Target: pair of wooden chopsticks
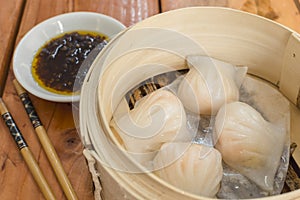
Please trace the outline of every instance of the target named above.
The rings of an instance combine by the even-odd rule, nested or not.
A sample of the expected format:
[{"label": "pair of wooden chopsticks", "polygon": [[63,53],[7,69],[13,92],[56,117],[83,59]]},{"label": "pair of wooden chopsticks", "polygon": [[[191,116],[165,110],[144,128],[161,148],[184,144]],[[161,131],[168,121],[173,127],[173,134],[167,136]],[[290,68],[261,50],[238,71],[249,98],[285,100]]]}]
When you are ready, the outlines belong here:
[{"label": "pair of wooden chopsticks", "polygon": [[[13,83],[18,94],[21,100],[35,130],[42,146],[51,165],[62,188],[68,200],[76,200],[78,199],[76,194],[65,172],[58,156],[41,122],[27,93],[23,87],[14,79]],[[23,157],[36,182],[44,196],[48,200],[52,200],[56,199],[51,189],[38,165],[31,152],[26,142],[17,126],[2,99],[0,97],[0,111],[3,118]]]}]

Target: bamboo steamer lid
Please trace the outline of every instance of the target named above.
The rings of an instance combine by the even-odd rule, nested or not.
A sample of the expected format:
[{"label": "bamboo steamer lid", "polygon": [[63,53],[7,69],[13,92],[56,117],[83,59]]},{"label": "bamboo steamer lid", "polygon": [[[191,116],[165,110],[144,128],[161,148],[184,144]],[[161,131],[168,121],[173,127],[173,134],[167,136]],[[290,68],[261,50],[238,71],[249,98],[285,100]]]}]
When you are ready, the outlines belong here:
[{"label": "bamboo steamer lid", "polygon": [[[82,88],[80,104],[80,126],[82,140],[86,147],[97,162],[96,166],[99,173],[103,189],[102,198],[107,199],[210,199],[184,192],[159,179],[151,173],[141,173],[141,168],[128,158],[127,154],[123,151],[119,142],[109,127],[109,123],[117,106],[124,102],[124,95],[133,87],[142,81],[159,74],[184,68],[184,59],[186,55],[195,54],[203,54],[238,65],[245,65],[249,67],[248,73],[255,75],[277,86],[279,91],[283,93],[291,102],[291,135],[295,135],[300,129],[300,113],[299,108],[300,68],[297,64],[300,60],[300,39],[297,33],[273,21],[251,14],[227,8],[207,7],[192,7],[167,12],[149,18],[122,32],[110,42],[108,46],[101,51],[93,63],[86,78]],[[274,199],[300,199],[300,189],[285,194],[264,198],[269,200]]]}]

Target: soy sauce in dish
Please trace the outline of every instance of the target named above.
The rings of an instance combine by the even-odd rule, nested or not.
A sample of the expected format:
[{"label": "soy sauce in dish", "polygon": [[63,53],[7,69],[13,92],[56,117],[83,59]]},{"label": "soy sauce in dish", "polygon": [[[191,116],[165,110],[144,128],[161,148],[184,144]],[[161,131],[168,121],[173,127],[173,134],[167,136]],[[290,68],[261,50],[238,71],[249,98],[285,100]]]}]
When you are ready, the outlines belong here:
[{"label": "soy sauce in dish", "polygon": [[88,70],[83,71],[79,71],[80,67],[82,63],[87,57],[90,52],[99,44],[106,41],[108,37],[102,34],[94,32],[86,31],[75,31],[66,33],[53,38],[40,48],[36,54],[33,60],[32,65],[32,73],[34,78],[38,83],[39,85],[47,90],[58,94],[71,95],[75,92],[73,88],[75,80],[79,79],[83,80]]}]

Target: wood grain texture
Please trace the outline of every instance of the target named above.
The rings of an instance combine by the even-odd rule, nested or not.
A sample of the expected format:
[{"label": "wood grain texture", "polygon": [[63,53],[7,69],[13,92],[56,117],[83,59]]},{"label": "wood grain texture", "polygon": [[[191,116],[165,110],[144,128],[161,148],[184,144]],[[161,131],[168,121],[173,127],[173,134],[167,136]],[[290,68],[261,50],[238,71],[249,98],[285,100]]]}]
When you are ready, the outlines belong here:
[{"label": "wood grain texture", "polygon": [[193,6],[214,6],[229,7],[235,9],[241,10],[262,16],[271,19],[284,25],[300,33],[300,14],[295,2],[300,0],[239,0],[210,0],[212,1],[206,0],[187,0],[183,1],[179,0],[161,0],[161,7],[162,11],[166,11],[171,10],[178,8],[188,7]]},{"label": "wood grain texture", "polygon": [[146,18],[159,13],[159,0],[95,0],[87,0],[85,1],[75,0],[74,10],[78,11],[82,10],[89,11],[94,11],[108,15],[112,16],[122,22],[125,26],[130,26]]},{"label": "wood grain texture", "polygon": [[300,0],[283,0],[285,1],[279,0],[228,0],[228,7],[230,7],[236,9],[244,10],[244,11],[260,15],[261,16],[271,19],[292,29],[300,33],[300,14],[295,3],[295,2]]},{"label": "wood grain texture", "polygon": [[10,59],[12,55],[15,39],[18,29],[20,19],[22,15],[23,10],[24,0],[12,0],[8,1],[4,0],[0,0],[0,5],[6,5],[0,7],[0,33],[1,37],[0,42],[0,94],[2,95],[4,88],[8,67],[9,69]]},{"label": "wood grain texture", "polygon": [[200,6],[217,6],[226,7],[228,4],[228,0],[183,0],[185,1],[179,0],[161,0],[161,9],[163,12],[175,9],[187,7]]},{"label": "wood grain texture", "polygon": [[[93,187],[91,179],[85,159],[82,154],[83,147],[76,131],[71,132],[68,130],[74,130],[74,126],[70,104],[58,104],[40,99],[31,95],[31,98],[40,116],[41,120],[48,132],[49,136],[55,147],[70,180],[78,195],[79,199],[93,199]],[[2,168],[0,175],[4,180],[0,182],[0,199],[44,199],[30,174],[9,136],[8,130],[1,124],[1,130],[3,130],[5,144],[0,150],[1,164]],[[41,168],[54,191],[57,199],[65,199],[64,195],[45,155],[41,147],[33,129],[25,115],[25,112],[12,86],[13,75],[11,67],[7,80],[3,98],[7,103],[9,108],[20,128]],[[36,24],[52,16],[63,13],[72,11],[74,2],[60,0],[52,1],[27,0],[17,40],[17,42]]]},{"label": "wood grain texture", "polygon": [[[6,67],[10,67],[5,86],[4,94],[3,98],[33,152],[33,153],[46,177],[52,187],[58,199],[65,199],[54,174],[37,138],[21,102],[12,85],[13,75],[11,61],[11,53],[15,44],[35,25],[48,18],[63,13],[75,11],[90,11],[102,13],[116,18],[127,26],[130,26],[148,17],[156,14],[160,11],[166,11],[178,8],[190,6],[225,6],[250,12],[262,15],[265,8],[273,10],[278,17],[274,20],[300,32],[300,21],[299,12],[296,7],[293,0],[270,0],[268,5],[257,2],[262,0],[161,0],[52,0],[0,0],[0,23],[1,27],[0,32],[1,36],[0,45],[0,84],[4,83],[6,73],[2,70]],[[29,95],[47,131],[49,136],[55,147],[70,180],[80,200],[86,200],[93,199],[93,187],[91,177],[88,170],[86,161],[82,154],[83,147],[75,127],[72,114],[71,104],[65,103],[55,103],[43,100],[31,95]],[[0,123],[1,143],[0,148],[0,200],[20,199],[25,200],[44,199],[30,174],[4,123]],[[26,2],[23,15],[21,14],[23,2]],[[22,19],[19,28],[18,23],[18,19]],[[14,34],[18,33],[16,40]]]},{"label": "wood grain texture", "polygon": [[[57,103],[46,101],[31,95],[29,95],[53,144],[61,160],[67,174],[80,200],[88,200],[93,199],[93,185],[86,161],[82,153],[83,147],[81,142],[73,120],[72,107],[71,103]],[[3,31],[5,44],[10,44],[12,49],[15,42],[17,44],[20,40],[32,27],[46,19],[62,13],[77,11],[88,11],[99,12],[113,17],[119,20],[126,25],[129,26],[141,20],[159,12],[159,6],[158,1],[148,0],[134,0],[129,1],[125,0],[120,1],[116,0],[112,1],[104,0],[27,0],[16,40],[5,37],[10,37],[10,32]],[[7,129],[1,121],[0,125],[2,145],[0,145],[0,200],[20,199],[24,200],[39,199],[44,199],[28,170]],[[14,89],[12,83],[14,76],[12,70],[12,65],[10,65],[5,87],[3,98],[25,138],[54,192],[58,199],[66,199],[51,168],[44,152],[32,127],[21,102]],[[7,1],[0,0],[0,7],[1,11],[6,9]],[[10,54],[3,57],[8,60],[7,64],[9,67]],[[16,4],[22,0],[13,0],[10,4]],[[17,19],[12,19],[11,23],[17,22]],[[10,12],[6,12],[5,17]],[[1,71],[1,75],[5,76]],[[4,80],[1,76],[0,80]]]}]

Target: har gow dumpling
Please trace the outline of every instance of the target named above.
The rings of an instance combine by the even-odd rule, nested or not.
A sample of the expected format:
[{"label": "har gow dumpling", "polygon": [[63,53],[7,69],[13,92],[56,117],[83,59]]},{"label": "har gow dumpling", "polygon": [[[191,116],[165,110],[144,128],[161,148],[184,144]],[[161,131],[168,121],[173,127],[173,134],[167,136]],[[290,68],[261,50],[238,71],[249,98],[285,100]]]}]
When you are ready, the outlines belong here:
[{"label": "har gow dumpling", "polygon": [[171,92],[166,90],[160,89],[149,94],[138,101],[133,109],[121,116],[112,120],[110,126],[115,130],[122,141],[125,148],[128,152],[134,153],[136,159],[142,164],[151,160],[160,148],[163,143],[174,141],[191,141],[192,137],[186,127],[186,114],[183,106],[179,99]]},{"label": "har gow dumpling", "polygon": [[216,143],[215,148],[219,150],[225,163],[242,174],[255,183],[262,189],[266,191],[273,191],[274,178],[280,163],[281,156],[283,152],[286,136],[284,130],[283,132],[272,124],[266,121],[259,112],[246,103],[238,102],[234,102],[222,106],[216,116],[215,125],[215,133],[214,137]]},{"label": "har gow dumpling", "polygon": [[197,114],[211,115],[215,115],[221,106],[225,103],[236,101],[239,99],[239,89],[242,83],[247,71],[247,67],[235,67],[234,65],[215,59],[205,56],[187,56],[187,64],[190,69],[180,84],[178,90],[178,96],[183,103],[184,107],[193,112]]},{"label": "har gow dumpling", "polygon": [[154,172],[156,175],[172,185],[173,185],[183,190],[194,194],[203,196],[208,197],[215,197],[219,189],[223,174],[222,161],[221,155],[216,149],[201,144],[189,143],[165,143],[159,152],[154,159],[153,163],[155,171]]}]

